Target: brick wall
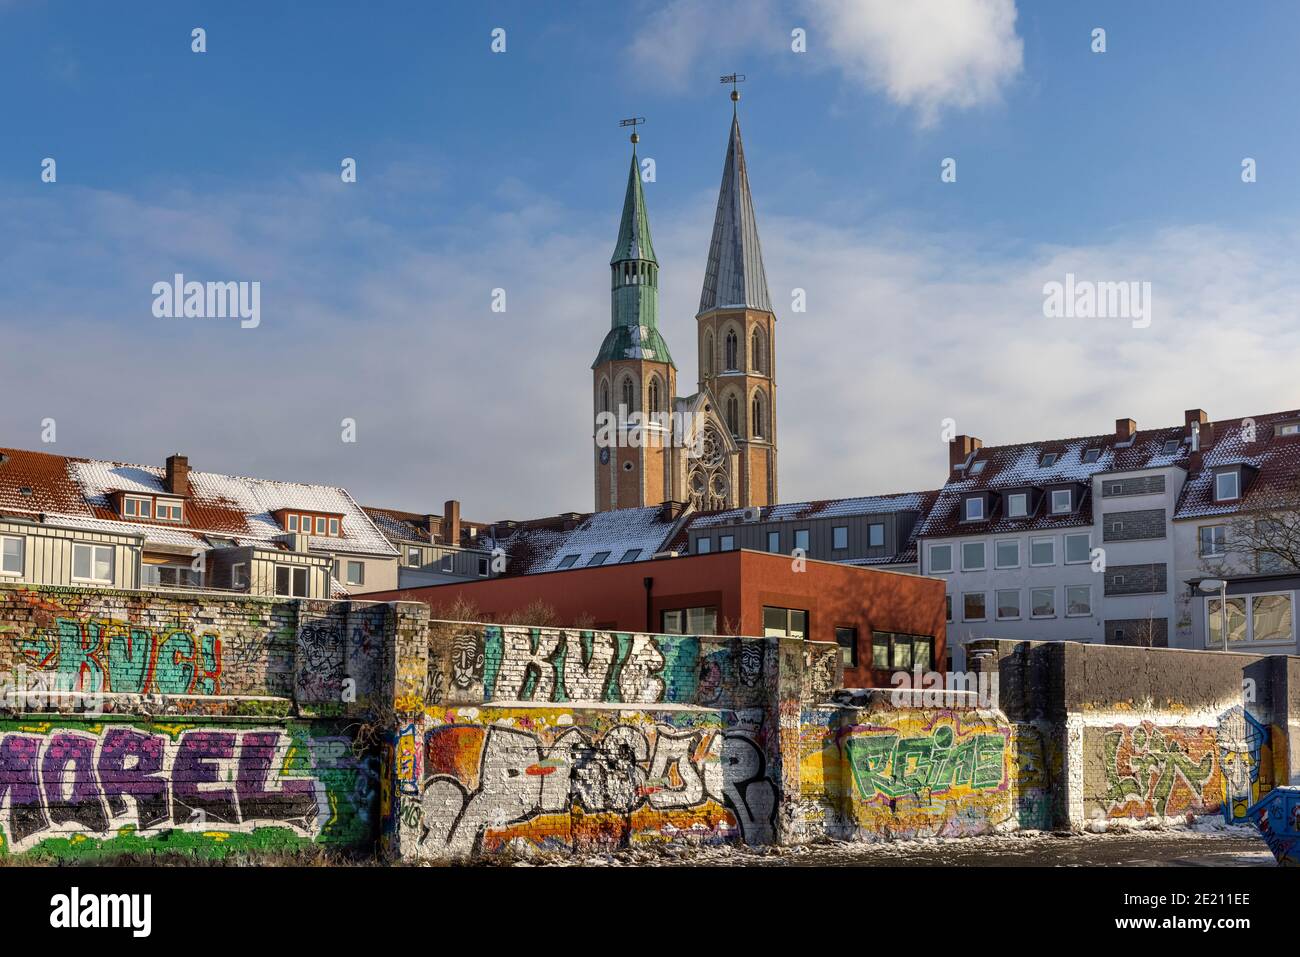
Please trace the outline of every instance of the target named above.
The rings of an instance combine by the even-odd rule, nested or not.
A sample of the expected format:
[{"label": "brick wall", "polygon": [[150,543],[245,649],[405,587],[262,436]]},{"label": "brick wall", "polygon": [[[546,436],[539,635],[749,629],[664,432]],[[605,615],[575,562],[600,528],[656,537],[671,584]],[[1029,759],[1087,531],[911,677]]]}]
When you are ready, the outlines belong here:
[{"label": "brick wall", "polygon": [[0,855],[78,858],[161,852],[202,857],[333,848],[369,853],[377,833],[378,755],[353,747],[356,731],[391,694],[397,639],[428,615],[423,606],[287,600],[200,592],[152,592],[4,585],[0,585],[0,819]]},{"label": "brick wall", "polygon": [[1103,541],[1108,542],[1158,539],[1166,538],[1166,513],[1164,509],[1144,509],[1146,510],[1108,511],[1103,515]]},{"label": "brick wall", "polygon": [[1149,494],[1163,494],[1165,490],[1165,477],[1160,475],[1123,478],[1108,478],[1104,476],[1101,480],[1103,497],[1113,497]]},{"label": "brick wall", "polygon": [[1104,591],[1107,596],[1163,593],[1167,591],[1167,567],[1165,563],[1132,565],[1112,565],[1107,567],[1104,573]]}]

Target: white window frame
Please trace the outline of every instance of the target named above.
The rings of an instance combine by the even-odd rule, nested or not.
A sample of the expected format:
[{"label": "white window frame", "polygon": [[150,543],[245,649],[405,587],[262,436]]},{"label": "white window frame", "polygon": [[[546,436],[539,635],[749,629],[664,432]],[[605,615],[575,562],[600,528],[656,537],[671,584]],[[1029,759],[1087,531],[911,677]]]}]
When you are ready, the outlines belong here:
[{"label": "white window frame", "polygon": [[[1013,620],[1020,620],[1023,613],[1021,598],[1021,590],[1017,588],[1015,589],[1000,589],[995,591],[995,618],[1000,621]],[[1000,595],[1011,593],[1016,595],[1016,613],[1012,615],[1003,616],[1002,612]]]},{"label": "white window frame", "polygon": [[[1241,648],[1256,647],[1265,648],[1290,646],[1296,642],[1296,607],[1295,594],[1290,591],[1271,591],[1227,596],[1228,600],[1245,599],[1246,639],[1235,644],[1227,642],[1229,648]],[[1256,641],[1254,637],[1254,603],[1256,599],[1275,596],[1287,598],[1291,606],[1291,633],[1288,638],[1263,641]],[[1218,617],[1222,612],[1211,613],[1210,608],[1211,603],[1218,601],[1221,596],[1217,593],[1205,595],[1203,605],[1204,610],[1205,644],[1206,649],[1223,649],[1223,643],[1211,643],[1211,615]]]},{"label": "white window frame", "polygon": [[[1073,509],[1073,497],[1070,489],[1053,489],[1051,492],[1051,506],[1052,514],[1069,514]],[[1065,508],[1058,507],[1058,496],[1065,495]]]},{"label": "white window frame", "polygon": [[[985,517],[984,512],[984,501],[982,497],[978,496],[972,496],[964,499],[962,521],[967,522],[983,521]],[[972,514],[972,506],[979,514]]]},{"label": "white window frame", "polygon": [[[100,543],[88,542],[74,542],[72,546],[72,581],[96,584],[113,584],[116,568],[116,551],[114,546]],[[75,573],[77,552],[79,548],[91,548],[90,577],[78,577]],[[96,554],[99,549],[107,550],[109,557],[108,561],[109,569],[108,578],[99,578],[93,577],[97,562]]]},{"label": "white window frame", "polygon": [[[1063,535],[1063,564],[1067,565],[1076,564],[1088,564],[1091,560],[1091,536],[1090,532],[1081,532],[1077,533],[1070,533]],[[1072,539],[1078,539],[1082,538],[1086,540],[1085,551],[1085,557],[1081,559],[1071,560],[1069,557],[1069,541]]]},{"label": "white window frame", "polygon": [[[123,499],[122,517],[133,518],[143,518],[148,519],[153,517],[152,499],[145,496],[126,495]],[[133,511],[130,506],[135,506]]]},{"label": "white window frame", "polygon": [[[954,570],[954,564],[953,547],[952,543],[930,545],[927,552],[928,557],[927,568],[927,573],[936,574],[951,574]],[[948,556],[947,567],[943,569],[934,568],[934,554],[936,550],[946,550]]]},{"label": "white window frame", "polygon": [[[1239,470],[1230,470],[1216,473],[1214,489],[1216,502],[1236,501],[1240,499],[1241,495],[1241,479]],[[1234,485],[1234,494],[1230,496],[1225,496],[1221,494],[1221,481],[1226,478],[1232,478]]]},{"label": "white window frame", "polygon": [[[1004,539],[995,541],[995,569],[1008,569],[1019,568],[1021,563],[1020,560],[1021,552],[1019,539]],[[1015,546],[1016,552],[1015,562],[1007,564],[1002,563],[1000,552],[1001,546],[1010,545]]]},{"label": "white window frame", "polygon": [[[986,543],[982,540],[977,541],[961,543],[961,569],[963,572],[970,571],[983,571],[987,569],[987,554]],[[967,565],[966,550],[968,546],[979,546],[981,557],[979,566]]]},{"label": "white window frame", "polygon": [[[15,578],[21,578],[25,570],[25,550],[26,536],[2,535],[0,539],[0,575]],[[19,567],[17,571],[7,570],[3,567],[3,544],[8,541],[16,541],[18,545],[18,557]]]},{"label": "white window frame", "polygon": [[[344,569],[346,573],[345,585],[365,585],[365,562],[357,560],[346,560],[344,564]],[[352,570],[354,565],[361,570],[357,579],[353,580]]]},{"label": "white window frame", "polygon": [[339,534],[339,519],[331,517],[328,522],[328,526],[329,530],[328,534],[333,537],[337,537]]},{"label": "white window frame", "polygon": [[292,513],[286,516],[286,530],[292,532],[297,532],[299,529],[299,517],[297,513]]},{"label": "white window frame", "polygon": [[[1091,585],[1081,584],[1065,585],[1065,617],[1069,618],[1088,617],[1092,617]],[[1083,612],[1071,612],[1070,607],[1071,603],[1070,598],[1070,591],[1081,589],[1086,590],[1087,596],[1087,611]]]},{"label": "white window frame", "polygon": [[[1056,536],[1036,536],[1029,539],[1029,550],[1028,561],[1029,567],[1053,567],[1057,564],[1055,560],[1055,548]],[[1046,542],[1052,546],[1052,560],[1049,562],[1038,562],[1034,560],[1034,548],[1035,544],[1040,544]]]},{"label": "white window frame", "polygon": [[316,516],[314,520],[314,530],[313,534],[317,536],[323,536],[327,534],[328,523],[326,517],[322,516]]},{"label": "white window frame", "polygon": [[423,564],[422,557],[422,549],[418,546],[407,546],[406,551],[406,560],[409,567],[418,567]]},{"label": "white window frame", "polygon": [[[1028,513],[1028,493],[1025,492],[1009,493],[1007,499],[1007,517],[1012,518],[1020,518],[1027,517]],[[1013,505],[1019,499],[1021,506],[1018,511]]]},{"label": "white window frame", "polygon": [[[1030,608],[1029,610],[1031,619],[1044,620],[1057,618],[1057,605],[1055,591],[1055,586],[1038,586],[1030,589]],[[1051,614],[1044,615],[1036,614],[1035,609],[1036,604],[1034,597],[1034,592],[1050,592],[1052,597],[1052,610]]]},{"label": "white window frame", "polygon": [[243,587],[247,587],[250,583],[248,576],[248,562],[238,562],[231,565],[231,587],[237,589]]},{"label": "white window frame", "polygon": [[[183,502],[176,500],[157,499],[154,505],[154,519],[161,522],[180,523],[184,520]],[[170,513],[174,508],[177,513],[175,517],[171,517]],[[165,508],[169,514],[167,518],[162,515]]]},{"label": "white window frame", "polygon": [[[275,563],[272,583],[273,591],[277,597],[310,598],[310,571],[307,566],[282,563]],[[288,591],[283,593],[278,590],[278,573],[281,568],[287,569],[289,582]],[[299,572],[303,574],[304,594],[300,595],[294,594],[295,580]]]},{"label": "white window frame", "polygon": [[[1227,525],[1220,524],[1198,526],[1197,534],[1198,555],[1203,558],[1221,558],[1225,556],[1226,550]],[[1214,551],[1204,551],[1202,533],[1207,530],[1219,530],[1222,534],[1222,540],[1218,549]]]}]

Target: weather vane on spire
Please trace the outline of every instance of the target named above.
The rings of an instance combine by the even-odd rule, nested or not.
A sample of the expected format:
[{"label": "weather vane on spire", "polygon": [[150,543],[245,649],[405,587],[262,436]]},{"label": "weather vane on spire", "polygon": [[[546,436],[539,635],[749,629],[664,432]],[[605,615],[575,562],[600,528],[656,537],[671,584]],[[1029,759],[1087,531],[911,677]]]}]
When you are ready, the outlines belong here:
[{"label": "weather vane on spire", "polygon": [[743,74],[734,73],[720,77],[720,82],[724,84],[730,83],[733,89],[730,95],[731,100],[735,103],[740,99],[740,95],[736,85],[745,81],[747,77]]},{"label": "weather vane on spire", "polygon": [[632,132],[630,138],[631,143],[635,146],[639,141],[639,136],[636,127],[646,122],[645,117],[632,117],[620,121],[620,128],[632,127]]}]

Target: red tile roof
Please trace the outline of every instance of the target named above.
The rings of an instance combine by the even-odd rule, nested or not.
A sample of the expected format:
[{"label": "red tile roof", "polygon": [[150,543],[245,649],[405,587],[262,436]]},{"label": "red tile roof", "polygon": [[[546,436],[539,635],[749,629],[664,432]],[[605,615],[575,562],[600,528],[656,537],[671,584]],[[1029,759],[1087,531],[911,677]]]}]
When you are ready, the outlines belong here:
[{"label": "red tile roof", "polygon": [[[1276,427],[1283,424],[1300,423],[1300,410],[1288,411],[1214,422],[1212,440],[1203,447],[1202,468],[1190,477],[1183,487],[1174,515],[1174,519],[1181,519],[1300,506],[1300,435],[1275,435]],[[1214,473],[1219,466],[1246,465],[1257,471],[1252,474],[1247,471],[1241,500],[1219,503],[1214,500]]]}]

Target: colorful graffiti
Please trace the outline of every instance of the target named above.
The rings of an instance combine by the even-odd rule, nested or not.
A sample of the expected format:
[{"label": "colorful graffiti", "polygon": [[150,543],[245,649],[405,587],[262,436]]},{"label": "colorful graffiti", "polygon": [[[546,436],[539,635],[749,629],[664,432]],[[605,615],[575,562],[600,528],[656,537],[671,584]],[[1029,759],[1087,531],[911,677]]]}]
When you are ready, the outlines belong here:
[{"label": "colorful graffiti", "polygon": [[33,724],[8,721],[0,738],[0,852],[82,856],[102,851],[186,851],[209,855],[240,847],[321,842],[359,844],[365,840],[373,812],[375,773],[369,762],[353,757],[349,738],[301,725],[267,728],[229,728],[117,723]]},{"label": "colorful graffiti", "polygon": [[[872,712],[830,708],[805,713],[801,720],[800,769],[801,807],[807,829],[843,839],[899,839],[940,836],[965,836],[1018,826],[1038,826],[1045,815],[1042,786],[1018,790],[1011,778],[1013,768],[1042,761],[1041,747],[1031,749],[1033,730],[1026,728],[1023,739],[1013,743],[1016,733],[997,712],[906,709]],[[1021,825],[1022,812],[1032,820]]]},{"label": "colorful graffiti", "polygon": [[39,672],[51,673],[55,690],[94,693],[222,694],[222,640],[214,631],[198,634],[184,627],[150,628],[120,620],[57,618],[54,629],[40,629],[20,644],[20,653],[26,665]]},{"label": "colorful graffiti", "polygon": [[432,857],[459,857],[496,851],[521,841],[543,850],[614,848],[652,840],[722,841],[741,838],[752,844],[772,841],[777,797],[761,746],[747,732],[724,730],[719,714],[704,712],[588,712],[524,710],[462,715],[449,708],[425,734],[422,758],[423,785],[418,810],[405,805],[400,812],[402,826],[418,826],[420,854]]},{"label": "colorful graffiti", "polygon": [[1300,867],[1300,787],[1280,786],[1271,790],[1250,809],[1250,818],[1273,853],[1280,866]]},{"label": "colorful graffiti", "polygon": [[[1108,730],[1085,729],[1085,751],[1096,752],[1096,736],[1101,738],[1099,761],[1105,777],[1103,790],[1090,789],[1089,816],[1111,819],[1180,818],[1189,815],[1222,814],[1228,823],[1250,821],[1252,808],[1270,788],[1273,776],[1269,730],[1239,705],[1227,709],[1213,726],[1159,726],[1146,721],[1130,726],[1116,726]],[[1085,776],[1091,773],[1092,763],[1085,765]]]}]

